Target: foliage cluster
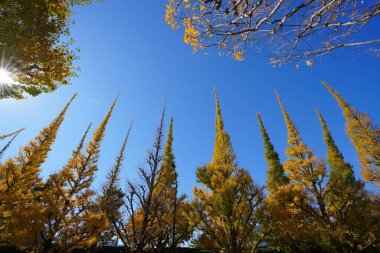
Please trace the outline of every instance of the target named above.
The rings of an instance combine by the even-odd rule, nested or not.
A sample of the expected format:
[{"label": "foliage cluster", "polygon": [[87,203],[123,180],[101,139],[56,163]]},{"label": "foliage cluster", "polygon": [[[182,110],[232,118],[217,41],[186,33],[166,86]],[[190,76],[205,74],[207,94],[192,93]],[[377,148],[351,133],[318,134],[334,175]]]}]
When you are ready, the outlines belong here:
[{"label": "foliage cluster", "polygon": [[23,98],[25,93],[35,96],[41,93],[54,91],[61,85],[68,84],[71,77],[75,76],[78,69],[72,65],[77,57],[77,50],[72,49],[73,40],[70,36],[70,32],[69,27],[72,22],[73,7],[79,5],[89,4],[92,0],[2,0],[0,3],[0,44],[1,68],[5,69],[13,74],[14,83],[0,86],[0,98],[5,98],[9,97],[18,98]]},{"label": "foliage cluster", "polygon": [[[92,250],[103,246],[122,245],[123,252],[175,252],[182,243],[190,242],[197,248],[215,252],[239,253],[248,252],[257,252],[260,246],[267,245],[268,250],[286,252],[367,252],[380,250],[380,197],[364,188],[366,181],[380,187],[379,165],[380,129],[373,124],[366,114],[358,112],[328,85],[324,84],[339,104],[346,119],[346,130],[359,155],[364,182],[355,177],[352,165],[345,161],[321,113],[317,110],[328,154],[325,159],[320,158],[306,145],[279,96],[276,93],[287,127],[288,135],[287,160],[281,162],[262,120],[261,115],[257,114],[264,142],[265,156],[268,166],[266,187],[268,194],[254,182],[247,170],[239,167],[229,136],[225,129],[218,97],[215,90],[216,110],[216,134],[213,155],[210,162],[195,171],[200,185],[194,188],[194,196],[191,200],[185,195],[179,195],[175,158],[173,150],[173,119],[170,120],[167,137],[164,136],[165,106],[162,113],[154,142],[145,159],[145,165],[138,168],[138,179],[128,181],[125,190],[120,185],[125,150],[132,126],[130,126],[114,164],[99,192],[95,192],[92,185],[95,173],[99,170],[98,161],[101,143],[117,99],[112,104],[108,112],[93,134],[91,139],[85,144],[91,125],[87,128],[68,162],[60,169],[42,180],[41,169],[55,140],[66,113],[75,96],[67,104],[55,119],[33,140],[19,150],[19,154],[0,163],[0,243],[28,252],[69,252],[77,249]],[[0,136],[1,140],[9,140],[1,152],[2,154],[22,130]]]},{"label": "foliage cluster", "polygon": [[360,47],[365,52],[379,57],[380,37],[361,36],[363,29],[380,15],[380,1],[316,0],[287,1],[283,0],[264,1],[260,0],[167,0],[165,21],[174,29],[183,28],[184,36],[184,42],[194,48],[194,50],[216,47],[221,54],[231,55],[237,60],[243,60],[246,52],[252,49],[260,51],[270,45],[271,49],[269,53],[271,63],[278,65],[305,60],[307,65],[311,66],[313,58],[331,53],[340,48],[349,47]]}]

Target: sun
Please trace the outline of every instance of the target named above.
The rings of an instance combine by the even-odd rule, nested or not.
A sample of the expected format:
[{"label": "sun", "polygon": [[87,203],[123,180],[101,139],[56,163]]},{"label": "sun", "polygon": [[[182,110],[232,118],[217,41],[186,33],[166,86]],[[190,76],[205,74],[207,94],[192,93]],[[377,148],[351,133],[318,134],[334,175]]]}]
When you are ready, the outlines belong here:
[{"label": "sun", "polygon": [[12,76],[11,72],[10,72],[3,68],[0,68],[0,85],[10,85],[14,83],[14,78],[13,80]]}]

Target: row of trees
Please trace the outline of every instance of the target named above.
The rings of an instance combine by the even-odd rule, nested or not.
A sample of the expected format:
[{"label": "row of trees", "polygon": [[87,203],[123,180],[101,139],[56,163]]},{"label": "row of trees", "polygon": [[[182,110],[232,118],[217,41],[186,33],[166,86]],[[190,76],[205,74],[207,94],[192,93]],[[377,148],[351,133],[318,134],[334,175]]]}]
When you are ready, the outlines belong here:
[{"label": "row of trees", "polygon": [[[287,252],[361,252],[369,250],[380,250],[380,200],[378,195],[371,193],[364,188],[364,182],[355,178],[352,165],[345,161],[335,142],[321,113],[317,110],[327,148],[326,160],[318,158],[304,142],[278,95],[278,100],[282,110],[288,131],[287,159],[282,163],[270,139],[260,115],[258,117],[264,142],[266,162],[268,166],[266,187],[268,194],[264,195],[264,188],[255,184],[247,170],[239,167],[228,134],[225,130],[218,98],[215,91],[216,107],[216,134],[212,161],[196,170],[197,179],[201,186],[194,188],[194,197],[190,199],[178,193],[178,184],[175,159],[173,151],[173,120],[171,118],[166,141],[164,135],[165,107],[162,113],[152,148],[147,153],[145,166],[138,168],[138,179],[128,180],[126,189],[122,189],[119,184],[125,151],[132,124],[129,129],[113,166],[110,170],[100,192],[95,192],[92,186],[98,166],[99,151],[105,130],[117,100],[117,98],[85,147],[85,141],[91,126],[87,128],[69,160],[62,169],[52,174],[45,181],[40,177],[41,166],[46,159],[67,111],[75,96],[68,103],[56,118],[32,141],[21,149],[18,155],[0,164],[0,242],[31,252],[67,252],[75,248],[91,249],[107,245],[122,245],[126,252],[157,252],[174,251],[182,243],[191,241],[194,246],[217,252],[239,253],[256,251],[259,245],[269,245],[272,249]],[[347,103],[332,88],[325,84],[342,109],[346,120],[347,133],[356,149],[360,159],[364,181],[380,186],[379,158],[380,144],[380,129],[375,127],[366,114],[357,111]],[[9,139],[1,153],[2,155],[22,129],[11,134],[0,136],[2,140]]]}]

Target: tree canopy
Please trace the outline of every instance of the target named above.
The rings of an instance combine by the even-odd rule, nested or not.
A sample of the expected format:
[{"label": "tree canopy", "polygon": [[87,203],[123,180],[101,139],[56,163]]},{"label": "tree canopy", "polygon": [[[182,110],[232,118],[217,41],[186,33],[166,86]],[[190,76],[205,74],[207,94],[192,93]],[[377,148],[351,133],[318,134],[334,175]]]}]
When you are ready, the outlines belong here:
[{"label": "tree canopy", "polygon": [[75,76],[78,68],[74,66],[74,62],[77,58],[77,50],[72,48],[73,40],[70,36],[70,24],[72,24],[73,7],[80,5],[89,4],[92,0],[56,0],[52,1],[36,0],[2,0],[0,3],[0,43],[1,67],[3,71],[9,72],[12,80],[0,86],[0,98],[22,98],[27,94],[35,96],[41,93],[52,92],[62,85],[68,84],[71,78]]},{"label": "tree canopy", "polygon": [[293,1],[277,0],[273,1],[249,0],[168,0],[166,12],[166,22],[174,29],[182,28],[184,32],[184,42],[192,46],[194,50],[215,47],[219,48],[220,52],[232,56],[238,60],[243,60],[246,53],[251,49],[261,50],[269,46],[270,62],[276,65],[292,62],[298,62],[305,60],[308,65],[312,65],[312,58],[331,53],[338,48],[360,46],[371,54],[379,56],[380,37],[367,38],[360,38],[360,31],[376,17],[380,15],[380,1],[312,0]]}]

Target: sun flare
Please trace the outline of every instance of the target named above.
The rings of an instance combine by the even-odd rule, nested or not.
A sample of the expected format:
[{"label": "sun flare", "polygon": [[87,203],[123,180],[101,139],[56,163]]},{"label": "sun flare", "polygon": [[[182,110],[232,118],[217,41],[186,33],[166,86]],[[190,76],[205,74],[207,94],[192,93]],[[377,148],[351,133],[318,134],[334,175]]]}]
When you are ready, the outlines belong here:
[{"label": "sun flare", "polygon": [[14,81],[12,77],[12,74],[10,72],[3,68],[0,68],[0,85],[9,85],[14,83]]}]

